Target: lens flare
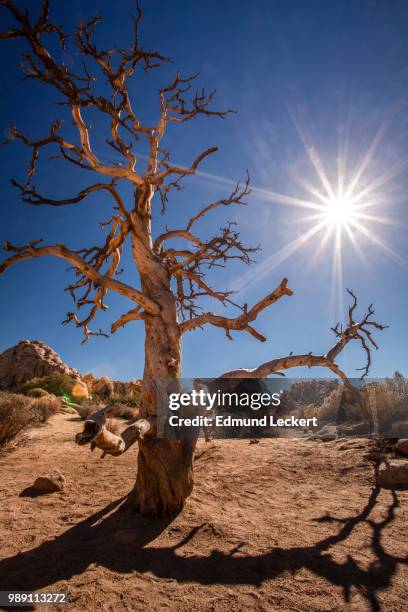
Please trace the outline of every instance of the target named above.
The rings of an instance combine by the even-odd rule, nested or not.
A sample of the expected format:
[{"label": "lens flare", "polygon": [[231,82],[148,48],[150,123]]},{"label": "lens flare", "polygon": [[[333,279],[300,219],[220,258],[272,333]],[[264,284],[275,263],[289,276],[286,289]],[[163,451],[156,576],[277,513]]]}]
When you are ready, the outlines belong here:
[{"label": "lens flare", "polygon": [[298,211],[299,214],[291,216],[295,237],[261,261],[253,269],[231,281],[231,288],[245,292],[287,259],[308,248],[310,253],[304,271],[310,271],[318,262],[331,260],[331,297],[332,311],[341,314],[344,291],[343,272],[344,255],[351,253],[356,264],[360,262],[366,271],[372,272],[370,257],[366,255],[366,245],[371,244],[396,263],[406,268],[408,262],[388,245],[378,229],[385,225],[397,225],[389,215],[392,199],[385,189],[392,179],[407,169],[408,162],[407,158],[398,160],[369,180],[368,174],[373,175],[374,158],[385,129],[384,125],[380,127],[367,149],[360,157],[353,169],[349,168],[346,152],[347,147],[339,147],[338,159],[329,164],[332,171],[328,173],[317,150],[305,130],[295,121],[300,137],[317,180],[313,180],[304,172],[293,177],[303,190],[303,195],[292,196],[253,186],[251,191],[258,199]]},{"label": "lens flare", "polygon": [[327,218],[327,224],[336,227],[344,227],[352,222],[356,212],[353,205],[353,200],[350,199],[342,195],[339,196],[327,201],[327,208],[324,212]]}]

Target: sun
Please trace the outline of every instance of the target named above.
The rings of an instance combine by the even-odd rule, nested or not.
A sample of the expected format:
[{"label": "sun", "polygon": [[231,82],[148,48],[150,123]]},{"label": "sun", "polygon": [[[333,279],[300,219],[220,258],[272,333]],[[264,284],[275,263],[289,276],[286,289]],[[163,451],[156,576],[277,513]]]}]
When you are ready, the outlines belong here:
[{"label": "sun", "polygon": [[308,172],[292,172],[292,178],[302,190],[297,196],[279,193],[254,186],[251,191],[259,197],[273,204],[291,208],[294,214],[288,216],[294,230],[294,237],[277,250],[273,250],[263,262],[258,264],[255,274],[252,270],[235,279],[231,285],[234,290],[248,291],[249,287],[258,282],[273,269],[300,251],[307,253],[301,273],[308,274],[323,264],[330,267],[330,277],[331,309],[337,318],[343,311],[343,297],[344,293],[343,268],[351,263],[355,270],[358,265],[368,273],[373,273],[372,256],[368,254],[368,246],[375,247],[395,263],[403,267],[408,267],[408,262],[386,242],[384,228],[397,223],[389,213],[393,203],[391,181],[405,169],[408,162],[404,159],[397,160],[387,167],[376,164],[374,169],[374,157],[384,131],[383,126],[378,130],[367,150],[360,155],[353,168],[347,158],[347,148],[345,144],[339,145],[338,156],[327,162],[328,172],[324,166],[322,159],[305,130],[295,123],[316,178]]},{"label": "sun", "polygon": [[356,221],[357,211],[353,199],[343,195],[328,199],[326,209],[322,212],[322,216],[326,216],[327,224],[336,228],[341,228],[345,226],[350,226],[354,219]]}]

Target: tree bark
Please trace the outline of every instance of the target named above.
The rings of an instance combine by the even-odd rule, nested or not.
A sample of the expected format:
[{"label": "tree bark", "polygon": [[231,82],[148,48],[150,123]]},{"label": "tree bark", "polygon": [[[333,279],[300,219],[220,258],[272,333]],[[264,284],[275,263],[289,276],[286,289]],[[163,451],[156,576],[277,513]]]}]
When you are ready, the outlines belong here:
[{"label": "tree bark", "polygon": [[192,491],[193,487],[193,462],[194,444],[186,440],[149,438],[139,441],[139,448],[136,484],[127,501],[134,510],[144,515],[153,516],[161,516],[174,514],[182,510],[185,501]]},{"label": "tree bark", "polygon": [[[168,402],[167,394],[170,386],[174,389],[178,387],[178,381],[181,377],[181,334],[177,318],[176,299],[170,288],[170,274],[162,260],[153,253],[151,241],[150,220],[147,216],[143,219],[139,217],[132,219],[136,226],[133,236],[133,255],[140,273],[142,290],[145,295],[151,296],[160,307],[160,313],[156,315],[144,314],[145,330],[145,360],[142,391],[142,416],[151,419],[156,416],[160,402]],[[160,438],[155,435],[148,435],[139,441],[139,447],[136,484],[128,500],[131,507],[139,513],[151,516],[170,515],[180,511],[193,488],[193,459],[195,440]]]}]

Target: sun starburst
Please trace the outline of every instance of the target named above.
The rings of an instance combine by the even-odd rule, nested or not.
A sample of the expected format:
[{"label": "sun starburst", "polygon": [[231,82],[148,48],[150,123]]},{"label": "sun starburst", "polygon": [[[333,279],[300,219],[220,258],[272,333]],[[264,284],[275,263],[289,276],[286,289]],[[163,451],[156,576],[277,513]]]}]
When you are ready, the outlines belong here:
[{"label": "sun starburst", "polygon": [[[289,207],[304,213],[292,216],[295,238],[257,264],[255,269],[235,279],[232,285],[234,289],[244,291],[258,282],[275,267],[281,264],[298,251],[309,247],[308,265],[311,269],[326,252],[331,251],[332,312],[342,311],[344,290],[343,275],[343,262],[345,253],[353,253],[356,264],[360,263],[370,269],[366,245],[370,243],[399,265],[406,267],[408,262],[388,245],[378,228],[385,225],[393,225],[393,220],[388,213],[393,199],[387,195],[387,188],[390,183],[407,165],[407,159],[399,160],[382,172],[369,179],[368,175],[374,175],[372,163],[385,128],[381,126],[368,148],[360,158],[351,172],[349,166],[344,147],[339,150],[336,176],[330,179],[319,154],[304,130],[296,123],[303,144],[316,175],[317,181],[305,178],[305,174],[293,176],[303,191],[303,195],[295,197],[270,191],[262,188],[252,187],[252,193],[261,199]],[[336,167],[336,162],[327,162],[328,166]]]}]

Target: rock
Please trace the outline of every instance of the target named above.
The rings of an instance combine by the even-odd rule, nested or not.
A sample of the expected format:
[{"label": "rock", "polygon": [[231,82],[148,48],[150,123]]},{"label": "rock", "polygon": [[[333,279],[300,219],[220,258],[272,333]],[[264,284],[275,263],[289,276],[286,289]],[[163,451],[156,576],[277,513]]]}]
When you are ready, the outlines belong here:
[{"label": "rock", "polygon": [[69,414],[74,415],[79,417],[79,414],[77,410],[72,406],[67,405],[67,404],[62,402],[61,405],[60,412],[63,414]]},{"label": "rock", "polygon": [[96,382],[93,387],[93,393],[97,395],[102,399],[107,400],[113,396],[114,392],[114,383],[106,376],[104,376]]},{"label": "rock", "polygon": [[75,378],[79,377],[79,373],[74,369],[70,368],[64,363],[56,352],[44,343],[38,340],[23,340],[15,346],[8,349],[0,355],[0,390],[7,390],[12,388],[34,378],[48,376],[56,372],[66,374]]},{"label": "rock", "polygon": [[398,438],[407,438],[408,436],[408,421],[403,421],[405,422],[397,422],[393,423],[390,429],[389,433],[389,437]]},{"label": "rock", "polygon": [[399,439],[396,444],[395,447],[396,452],[397,452],[403,455],[408,456],[408,439],[406,438],[402,438],[404,439]]},{"label": "rock", "polygon": [[71,391],[71,393],[72,397],[77,398],[83,398],[88,399],[90,394],[87,385],[84,381],[80,380],[77,380],[74,385]]},{"label": "rock", "polygon": [[388,488],[408,486],[408,461],[395,461],[388,464],[389,465],[384,465],[379,471],[377,477],[377,485]]},{"label": "rock", "polygon": [[348,438],[351,437],[368,437],[371,433],[371,426],[367,423],[362,422],[355,424],[356,423],[338,425],[337,427],[338,431],[338,435]]},{"label": "rock", "polygon": [[337,429],[336,425],[326,425],[323,427],[317,432],[310,437],[315,440],[320,440],[324,442],[334,441],[337,437]]},{"label": "rock", "polygon": [[64,489],[65,483],[65,479],[61,472],[57,470],[52,470],[45,474],[38,477],[35,481],[33,485],[33,489],[40,492],[51,492],[60,491]]},{"label": "rock", "polygon": [[139,395],[141,392],[141,381],[137,380],[133,380],[128,382],[112,380],[104,376],[98,380],[92,373],[88,373],[81,377],[81,380],[86,383],[90,394],[100,394],[101,389],[108,387],[105,391],[109,395],[113,393],[117,395],[125,396],[132,395]]}]

